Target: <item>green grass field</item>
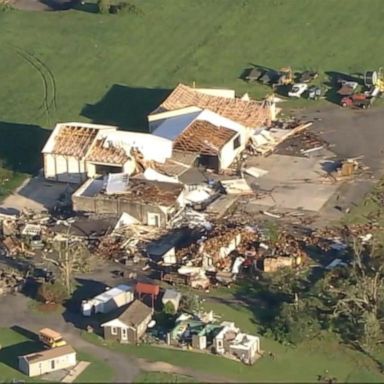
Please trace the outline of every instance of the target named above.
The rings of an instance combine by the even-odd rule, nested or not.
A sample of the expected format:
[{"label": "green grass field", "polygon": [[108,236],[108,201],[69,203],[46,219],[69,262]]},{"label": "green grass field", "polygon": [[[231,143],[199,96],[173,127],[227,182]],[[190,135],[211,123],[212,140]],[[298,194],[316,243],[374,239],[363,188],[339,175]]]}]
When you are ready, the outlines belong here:
[{"label": "green grass field", "polygon": [[[34,352],[41,350],[41,346],[34,340],[32,340],[26,332],[22,330],[21,331],[4,328],[0,328],[0,380],[7,380],[18,379],[30,382],[45,382],[38,378],[29,378],[19,371],[18,370],[18,356]],[[75,382],[80,383],[112,382],[113,378],[113,371],[106,363],[88,354],[78,351],[77,359],[92,362],[80,376],[76,378]]]},{"label": "green grass field", "polygon": [[76,10],[47,13],[14,11],[0,13],[0,37],[1,63],[0,115],[2,121],[38,125],[49,129],[58,121],[83,119],[115,123],[131,128],[140,128],[146,114],[165,95],[164,91],[174,87],[180,81],[191,84],[194,80],[198,86],[234,87],[239,92],[249,91],[253,96],[263,96],[269,89],[259,86],[246,84],[238,78],[242,70],[251,63],[274,68],[290,65],[296,70],[311,68],[322,71],[361,72],[370,68],[376,69],[383,64],[380,53],[384,47],[380,28],[382,16],[381,0],[368,0],[363,4],[358,0],[343,2],[336,0],[256,0],[165,0],[160,3],[156,0],[129,0],[145,12],[143,16],[130,15],[102,15]]},{"label": "green grass field", "polygon": [[81,9],[62,12],[26,12],[18,11],[0,12],[0,137],[0,159],[4,168],[27,173],[36,171],[41,164],[40,150],[48,135],[47,129],[51,129],[57,122],[81,120],[115,124],[128,129],[143,130],[147,115],[179,81],[190,84],[195,81],[197,86],[232,87],[239,93],[248,92],[255,97],[264,96],[271,89],[258,85],[249,85],[239,79],[241,72],[251,64],[275,68],[291,65],[294,70],[313,69],[323,72],[362,72],[368,69],[376,69],[383,64],[381,53],[384,41],[381,37],[382,7],[381,0],[366,0],[363,4],[358,0],[341,1],[337,0],[238,0],[129,0],[140,8],[144,15],[101,15],[90,12],[96,8],[89,3]]},{"label": "green grass field", "polygon": [[134,382],[138,384],[143,383],[197,383],[196,381],[189,377],[184,376],[180,375],[164,373],[160,372],[143,372],[136,377]]}]

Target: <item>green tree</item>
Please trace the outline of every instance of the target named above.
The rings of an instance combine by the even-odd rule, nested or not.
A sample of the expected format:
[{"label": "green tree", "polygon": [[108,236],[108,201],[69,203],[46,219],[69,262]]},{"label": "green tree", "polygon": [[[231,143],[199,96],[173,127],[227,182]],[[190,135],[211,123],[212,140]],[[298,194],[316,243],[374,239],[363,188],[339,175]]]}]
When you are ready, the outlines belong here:
[{"label": "green tree", "polygon": [[65,286],[59,282],[52,283],[44,283],[39,286],[37,293],[37,299],[45,303],[49,303],[62,304],[68,297],[68,295]]},{"label": "green tree", "polygon": [[373,353],[384,340],[384,256],[381,249],[376,249],[374,244],[364,244],[356,238],[351,240],[351,248],[353,260],[343,275],[337,269],[327,275],[322,297],[331,312],[331,318],[335,327],[346,340],[360,349],[368,353]]},{"label": "green tree", "polygon": [[201,301],[201,300],[198,295],[197,295],[192,292],[187,292],[189,293],[184,294],[181,301],[181,307],[184,311],[192,314],[200,312],[202,308]]}]

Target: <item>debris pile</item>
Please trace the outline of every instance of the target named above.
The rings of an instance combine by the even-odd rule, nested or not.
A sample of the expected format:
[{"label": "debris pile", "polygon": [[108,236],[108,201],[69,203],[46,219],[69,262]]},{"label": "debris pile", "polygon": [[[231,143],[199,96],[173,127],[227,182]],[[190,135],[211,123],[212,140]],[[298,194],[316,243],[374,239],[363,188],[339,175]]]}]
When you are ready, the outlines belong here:
[{"label": "debris pile", "polygon": [[[206,276],[211,277],[211,281],[216,281],[226,285],[234,281],[239,273],[247,270],[251,267],[264,270],[266,272],[272,272],[281,267],[298,267],[308,263],[309,258],[305,250],[306,244],[302,237],[295,236],[284,231],[280,232],[275,240],[256,227],[238,226],[234,224],[217,225],[213,230],[207,232],[197,241],[187,246],[176,250],[176,264],[172,270],[168,269],[161,274],[162,280],[175,284],[188,284],[192,287],[196,285],[203,286],[202,281],[206,281]],[[199,280],[198,284],[193,282]]]},{"label": "debris pile", "polygon": [[332,170],[326,172],[326,174],[321,177],[323,182],[331,182],[333,183],[338,181],[342,181],[351,177],[362,173],[368,170],[369,168],[363,165],[355,159],[347,159],[340,162],[335,162],[335,165]]},{"label": "debris pile", "polygon": [[302,123],[298,123],[295,121],[288,123],[282,122],[276,123],[276,126],[267,129],[263,129],[254,133],[250,140],[248,147],[248,153],[252,155],[258,155],[267,156],[271,154],[284,142],[293,136],[298,135],[304,131],[311,126],[312,122]]},{"label": "debris pile", "polygon": [[337,228],[328,228],[328,227],[314,231],[311,235],[305,238],[305,241],[309,244],[317,246],[320,249],[325,252],[332,250],[346,250],[350,238],[360,239],[364,243],[368,242],[380,228],[379,223],[371,222],[370,223],[360,224],[352,224]]},{"label": "debris pile", "polygon": [[276,150],[276,153],[284,155],[307,156],[311,153],[325,148],[329,148],[329,143],[324,140],[311,131],[305,130],[295,134],[284,142],[280,144]]}]

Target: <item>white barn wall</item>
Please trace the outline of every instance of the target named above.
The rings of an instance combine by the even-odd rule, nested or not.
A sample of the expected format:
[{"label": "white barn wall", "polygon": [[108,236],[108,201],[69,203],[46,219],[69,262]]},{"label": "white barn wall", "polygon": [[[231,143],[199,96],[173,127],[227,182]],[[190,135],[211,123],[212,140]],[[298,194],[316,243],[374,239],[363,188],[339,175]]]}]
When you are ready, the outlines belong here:
[{"label": "white barn wall", "polygon": [[223,146],[220,152],[220,167],[221,169],[225,169],[229,167],[232,163],[238,154],[243,150],[243,146],[237,147],[239,148],[234,149],[234,142],[237,136],[239,135],[236,135],[228,142]]}]

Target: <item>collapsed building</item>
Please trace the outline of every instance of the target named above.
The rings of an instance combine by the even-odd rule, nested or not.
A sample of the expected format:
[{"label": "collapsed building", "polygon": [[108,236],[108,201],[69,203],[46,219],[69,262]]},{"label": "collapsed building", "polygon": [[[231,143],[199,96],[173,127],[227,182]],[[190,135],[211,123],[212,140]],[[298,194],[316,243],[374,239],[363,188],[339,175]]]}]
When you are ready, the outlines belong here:
[{"label": "collapsed building", "polygon": [[113,214],[119,217],[122,213],[126,213],[142,224],[163,227],[167,226],[172,217],[183,204],[183,185],[142,179],[130,178],[125,174],[109,175],[106,183],[104,179],[90,179],[83,184],[72,196],[73,206],[75,211],[81,211],[90,212],[98,214]]}]

